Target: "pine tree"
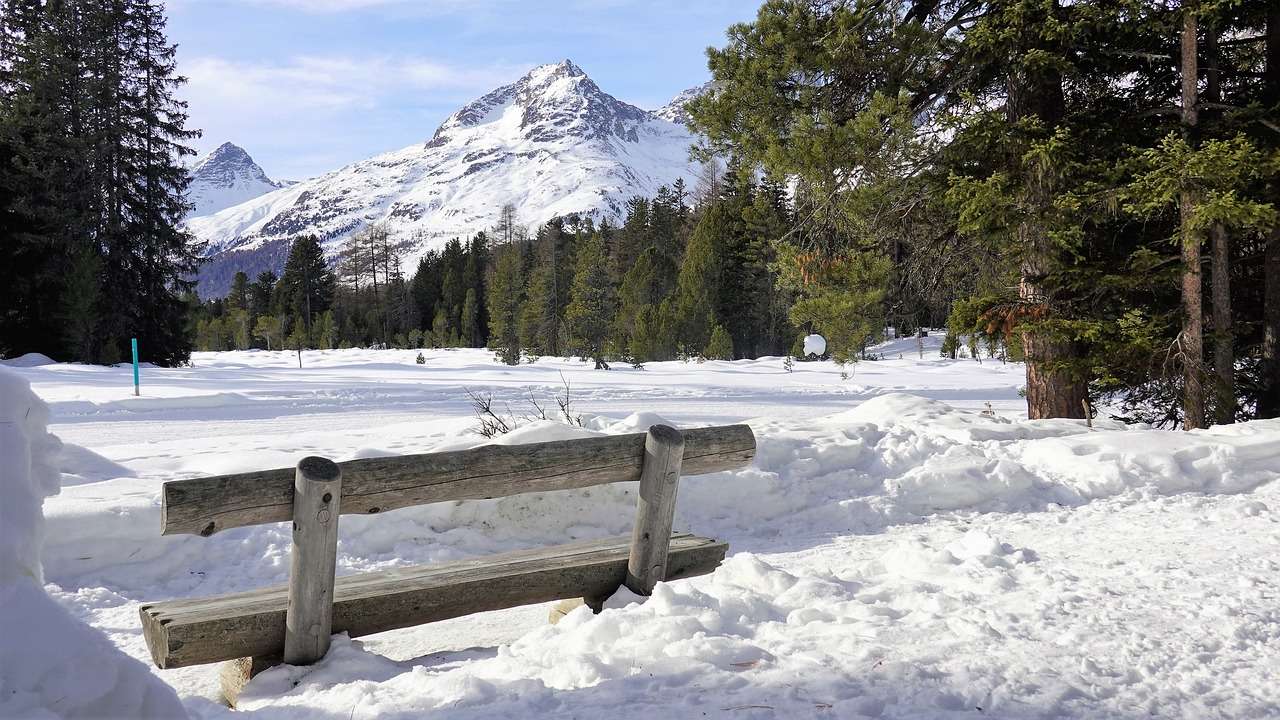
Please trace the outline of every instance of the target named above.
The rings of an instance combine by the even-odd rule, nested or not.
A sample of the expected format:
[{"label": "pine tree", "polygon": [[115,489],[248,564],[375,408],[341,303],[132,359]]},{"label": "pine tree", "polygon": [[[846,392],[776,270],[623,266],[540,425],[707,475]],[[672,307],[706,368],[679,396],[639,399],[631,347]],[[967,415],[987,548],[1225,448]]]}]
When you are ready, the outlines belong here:
[{"label": "pine tree", "polygon": [[519,364],[522,352],[519,324],[520,309],[523,298],[523,285],[521,267],[521,256],[518,246],[502,245],[495,249],[496,264],[489,287],[489,299],[490,347],[495,350],[499,361],[509,365]]},{"label": "pine tree", "polygon": [[579,247],[571,294],[571,301],[566,311],[566,321],[570,330],[571,341],[581,356],[592,358],[596,369],[610,369],[605,358],[609,336],[613,328],[616,309],[616,294],[613,284],[613,274],[607,260],[603,237],[596,232]]},{"label": "pine tree", "polygon": [[721,325],[716,325],[711,334],[709,342],[703,352],[703,357],[708,360],[734,360],[733,344],[729,332]]},{"label": "pine tree", "polygon": [[261,272],[249,287],[248,296],[250,313],[254,318],[272,312],[272,297],[279,278],[270,270]]},{"label": "pine tree", "polygon": [[679,274],[673,299],[673,308],[677,342],[690,354],[700,352],[709,342],[720,293],[723,241],[732,231],[727,209],[718,197],[710,197],[701,211],[688,243]]},{"label": "pine tree", "polygon": [[226,298],[229,306],[248,310],[250,308],[249,295],[249,282],[247,274],[242,271],[238,271],[234,274],[231,287]]},{"label": "pine tree", "polygon": [[313,322],[317,316],[329,310],[335,293],[336,279],[328,267],[318,240],[315,236],[305,235],[294,239],[278,285],[278,311],[297,317],[300,321],[302,336],[309,346],[314,346]]},{"label": "pine tree", "polygon": [[[194,153],[184,143],[198,134],[185,128],[186,106],[175,95],[183,80],[175,73],[174,48],[165,38],[163,8],[152,0],[36,2],[25,0],[7,0],[0,8],[0,67],[4,67],[4,103],[0,113],[0,155],[11,153],[0,179],[18,194],[9,208],[22,208],[23,227],[12,240],[18,263],[35,263],[21,272],[43,286],[27,288],[35,299],[20,306],[28,325],[38,319],[49,347],[60,344],[54,355],[110,363],[126,354],[132,336],[139,339],[149,361],[167,365],[184,362],[190,353],[186,295],[196,258],[188,236],[179,228],[185,213],[186,170],[181,159]],[[74,296],[64,278],[75,278]],[[19,340],[33,350],[30,337]]]},{"label": "pine tree", "polygon": [[461,338],[464,345],[470,347],[478,346],[479,340],[479,320],[480,314],[476,291],[474,287],[468,287],[466,293],[461,315]]}]

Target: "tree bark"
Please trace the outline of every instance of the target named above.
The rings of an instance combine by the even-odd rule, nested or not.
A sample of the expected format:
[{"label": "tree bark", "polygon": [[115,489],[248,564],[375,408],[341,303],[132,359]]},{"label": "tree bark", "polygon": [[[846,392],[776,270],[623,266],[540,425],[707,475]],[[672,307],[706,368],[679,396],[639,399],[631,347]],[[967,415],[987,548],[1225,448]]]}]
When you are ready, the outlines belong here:
[{"label": "tree bark", "polygon": [[1230,261],[1229,238],[1225,228],[1220,224],[1216,224],[1210,229],[1212,251],[1211,280],[1211,295],[1214,347],[1215,396],[1214,411],[1215,424],[1226,424],[1234,422],[1236,406],[1234,379],[1234,338],[1230,291]]},{"label": "tree bark", "polygon": [[[1280,417],[1280,228],[1274,228],[1269,236],[1264,255],[1264,318],[1262,356],[1262,390],[1258,404],[1258,418]],[[1267,103],[1273,106],[1280,102],[1280,6],[1274,3],[1268,12],[1267,21],[1265,97]],[[1273,185],[1273,198],[1280,194],[1280,188]]]},{"label": "tree bark", "polygon": [[[1083,418],[1088,386],[1087,376],[1081,370],[1082,350],[1078,342],[1054,336],[1036,325],[1051,318],[1059,309],[1059,304],[1046,280],[1063,259],[1038,214],[1052,202],[1052,180],[1027,178],[1027,193],[1032,209],[1016,228],[1016,236],[1022,255],[1019,297],[1024,313],[1021,332],[1026,365],[1026,396],[1029,419],[1062,418]],[[1008,117],[1011,123],[1035,116],[1046,131],[1051,131],[1061,122],[1066,110],[1061,72],[1049,67],[1030,72],[1016,68],[1008,78]]]},{"label": "tree bark", "polygon": [[[1179,345],[1184,377],[1183,400],[1183,428],[1189,430],[1203,427],[1205,419],[1205,403],[1202,373],[1203,349],[1201,246],[1201,234],[1193,228],[1192,222],[1197,202],[1195,194],[1190,189],[1182,191],[1180,199],[1183,319]],[[1198,57],[1196,4],[1189,4],[1184,10],[1181,46],[1182,121],[1184,136],[1193,143],[1198,120],[1197,101]]]},{"label": "tree bark", "polygon": [[[1227,424],[1234,422],[1236,407],[1234,379],[1234,339],[1230,285],[1230,239],[1226,229],[1221,223],[1215,223],[1210,229],[1211,253],[1211,302],[1214,356],[1214,423]],[[1213,103],[1221,103],[1218,29],[1209,26],[1205,33],[1205,49],[1208,62],[1206,68],[1206,98]]]},{"label": "tree bark", "polygon": [[1263,374],[1261,396],[1258,403],[1258,418],[1280,418],[1280,227],[1271,231],[1265,251],[1264,262],[1264,322],[1262,352]]}]

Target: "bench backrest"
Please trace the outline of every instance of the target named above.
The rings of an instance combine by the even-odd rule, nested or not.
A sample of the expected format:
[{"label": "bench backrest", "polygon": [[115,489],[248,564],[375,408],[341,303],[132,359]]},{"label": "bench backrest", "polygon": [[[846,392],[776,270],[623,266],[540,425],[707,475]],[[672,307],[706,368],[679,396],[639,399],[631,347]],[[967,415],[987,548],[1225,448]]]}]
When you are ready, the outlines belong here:
[{"label": "bench backrest", "polygon": [[[570,489],[639,480],[645,452],[646,433],[629,434],[518,445],[488,445],[466,450],[403,456],[358,459],[337,463],[342,472],[341,514],[369,514],[436,502],[503,497],[517,494]],[[287,521],[294,517],[295,467],[166,482],[163,487],[162,534],[197,534],[205,536],[230,528]],[[739,468],[750,464],[755,452],[755,438],[748,425],[734,425],[683,430],[684,444],[681,475],[696,475]]]}]

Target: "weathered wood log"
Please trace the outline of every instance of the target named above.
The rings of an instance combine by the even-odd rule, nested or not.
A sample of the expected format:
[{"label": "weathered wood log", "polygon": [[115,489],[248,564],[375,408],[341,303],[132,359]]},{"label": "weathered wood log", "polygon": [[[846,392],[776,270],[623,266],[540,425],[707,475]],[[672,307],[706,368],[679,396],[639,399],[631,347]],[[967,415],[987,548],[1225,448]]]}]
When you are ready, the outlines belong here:
[{"label": "weathered wood log", "polygon": [[220,690],[224,701],[229,707],[235,708],[238,702],[240,694],[252,678],[261,672],[282,662],[282,658],[277,655],[272,657],[248,657],[229,660],[221,664],[219,671]]},{"label": "weathered wood log", "polygon": [[[517,552],[452,563],[394,569],[338,578],[334,591],[332,633],[346,632],[355,637],[481,612],[574,597],[607,597],[623,584],[626,575],[630,537],[622,537]],[[140,610],[144,635],[157,667],[167,669],[234,659],[270,656],[283,651],[288,593],[286,585],[230,595],[146,604]],[[671,539],[666,578],[671,580],[710,573],[719,565],[727,551],[727,544],[706,538],[680,534]]]},{"label": "weathered wood log", "polygon": [[291,562],[283,656],[284,662],[295,665],[306,665],[316,662],[326,654],[330,644],[333,594],[335,581],[338,517],[340,509],[342,476],[337,464],[325,458],[310,456],[299,462],[296,470],[294,499]]},{"label": "weathered wood log", "polygon": [[638,494],[636,517],[630,546],[626,586],[638,595],[650,595],[655,585],[666,576],[666,566],[685,442],[682,434],[674,428],[664,425],[654,425],[648,430]]},{"label": "weathered wood log", "polygon": [[[468,450],[395,457],[361,459],[338,463],[344,473],[342,514],[368,514],[435,502],[502,497],[516,494],[580,488],[604,484],[639,480],[647,434],[634,434],[508,446],[492,445]],[[293,492],[292,468],[165,482],[161,515],[162,534],[197,534],[206,536],[228,528],[286,521],[292,518]],[[684,474],[688,476],[734,469],[748,465],[755,454],[755,439],[749,426],[739,425],[685,430]]]}]

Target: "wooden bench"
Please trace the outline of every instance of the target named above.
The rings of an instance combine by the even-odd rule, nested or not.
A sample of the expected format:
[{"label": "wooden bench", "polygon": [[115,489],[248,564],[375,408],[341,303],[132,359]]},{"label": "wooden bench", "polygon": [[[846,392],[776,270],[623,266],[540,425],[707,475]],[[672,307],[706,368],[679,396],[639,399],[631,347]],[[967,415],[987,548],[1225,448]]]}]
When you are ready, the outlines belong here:
[{"label": "wooden bench", "polygon": [[[163,669],[226,661],[222,674],[223,693],[230,704],[251,676],[275,663],[310,664],[324,657],[335,631],[356,637],[480,612],[579,597],[595,607],[624,584],[636,594],[649,595],[657,582],[711,573],[724,558],[728,545],[709,538],[671,533],[679,477],[729,470],[749,465],[755,453],[755,436],[745,424],[680,431],[657,424],[646,433],[506,446],[491,445],[460,451],[335,462],[307,456],[293,468],[166,482],[162,492],[161,533],[209,535],[230,528],[293,520],[293,538],[289,584],[240,593],[144,604],[140,610],[144,635],[155,664]],[[469,560],[335,577],[338,515],[371,514],[428,503],[493,498],[638,480],[637,515],[631,536],[507,553]]]}]

